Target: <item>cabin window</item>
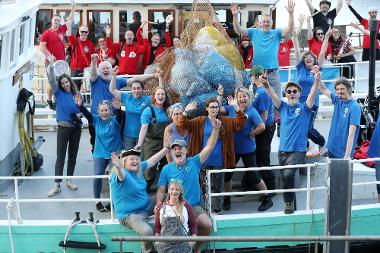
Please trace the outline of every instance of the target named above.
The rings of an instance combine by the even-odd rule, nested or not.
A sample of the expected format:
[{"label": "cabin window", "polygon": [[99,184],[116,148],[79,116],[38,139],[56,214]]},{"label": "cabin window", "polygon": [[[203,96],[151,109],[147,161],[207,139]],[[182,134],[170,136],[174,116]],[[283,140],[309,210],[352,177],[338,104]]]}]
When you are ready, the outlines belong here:
[{"label": "cabin window", "polygon": [[53,10],[51,9],[41,9],[37,11],[36,20],[36,24],[35,39],[34,43],[35,45],[39,44],[42,33],[46,30],[51,27],[51,19],[53,14]]},{"label": "cabin window", "polygon": [[175,19],[175,10],[173,9],[162,9],[158,10],[152,9],[148,11],[148,21],[153,22],[154,22],[154,24],[150,24],[150,29],[152,33],[159,33],[161,37],[161,41],[165,41],[165,37],[164,37],[166,25],[165,19],[170,13],[173,17],[173,21],[171,23],[170,31],[173,35],[175,33],[174,29]]},{"label": "cabin window", "polygon": [[128,18],[129,16],[131,17],[133,15],[129,15],[129,13],[129,11],[119,11],[119,41],[123,41],[125,36],[125,33],[128,29]]},{"label": "cabin window", "polygon": [[22,55],[24,51],[25,40],[25,36],[26,28],[25,30],[26,23],[23,23],[20,27],[20,31],[19,35],[20,39],[19,44],[19,55]]},{"label": "cabin window", "polygon": [[[227,34],[231,37],[238,37],[238,35],[234,32],[233,25],[233,19],[231,11],[228,9],[224,9],[216,9],[215,11],[218,18],[221,23],[226,30]],[[241,23],[241,15],[239,12],[238,18],[238,22]]]},{"label": "cabin window", "polygon": [[247,28],[251,27],[255,25],[255,23],[258,23],[260,18],[262,14],[262,11],[248,11],[248,20],[246,26]]},{"label": "cabin window", "polygon": [[[112,24],[112,10],[89,10],[88,13],[88,17],[89,37],[88,37],[95,45],[97,41],[97,38],[101,36],[105,36],[105,29],[106,25],[111,24]],[[111,37],[112,39],[112,35],[111,33]]]},{"label": "cabin window", "polygon": [[[29,23],[29,29],[28,29],[30,33],[28,37],[27,38],[29,39],[28,44],[28,48],[31,48],[33,44],[35,37],[31,36],[33,35],[33,34],[33,30],[32,32],[33,27],[37,26],[35,25],[36,21],[36,16],[34,16],[28,21]],[[36,34],[34,34],[34,36],[36,36]]]},{"label": "cabin window", "polygon": [[[72,29],[72,34],[75,35],[80,35],[78,34],[79,26],[84,23],[82,23],[82,17],[81,19],[82,10],[77,10],[75,11],[74,20],[71,27]],[[70,14],[71,10],[57,10],[57,14],[60,15],[61,19],[61,25],[63,25],[66,21],[68,17]],[[66,37],[65,39],[67,39]]]},{"label": "cabin window", "polygon": [[3,43],[4,39],[3,41],[3,35],[0,35],[0,71],[2,68],[2,57]]},{"label": "cabin window", "polygon": [[10,45],[10,49],[9,53],[10,57],[9,60],[10,58],[10,66],[12,67],[14,65],[15,61],[15,47],[16,33],[16,29],[13,29],[11,32]]}]

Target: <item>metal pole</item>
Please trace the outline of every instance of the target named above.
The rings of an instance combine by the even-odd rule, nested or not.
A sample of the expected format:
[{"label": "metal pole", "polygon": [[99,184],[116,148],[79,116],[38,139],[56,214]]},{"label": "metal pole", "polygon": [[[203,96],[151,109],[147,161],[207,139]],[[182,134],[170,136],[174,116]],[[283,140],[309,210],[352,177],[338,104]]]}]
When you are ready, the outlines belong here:
[{"label": "metal pole", "polygon": [[310,187],[311,181],[310,183],[311,179],[310,181],[311,175],[311,169],[309,165],[307,168],[307,184],[306,201],[306,210],[310,210]]},{"label": "metal pole", "polygon": [[369,83],[368,98],[370,101],[374,99],[375,76],[376,58],[376,36],[378,29],[378,23],[376,19],[374,18],[370,18],[372,19],[369,19],[370,42],[369,66]]}]

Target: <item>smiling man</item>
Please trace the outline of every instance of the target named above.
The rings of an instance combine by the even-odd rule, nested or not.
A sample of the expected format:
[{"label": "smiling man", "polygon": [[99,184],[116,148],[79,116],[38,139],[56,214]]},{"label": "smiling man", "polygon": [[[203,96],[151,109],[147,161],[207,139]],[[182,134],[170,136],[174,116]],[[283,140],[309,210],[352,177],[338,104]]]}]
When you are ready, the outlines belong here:
[{"label": "smiling man", "polygon": [[[314,103],[318,87],[318,83],[320,83],[321,74],[318,66],[313,66],[313,71],[315,80],[305,103],[299,103],[302,88],[299,84],[292,82],[287,83],[285,87],[285,93],[288,101],[287,103],[281,100],[275,93],[274,89],[270,86],[265,78],[261,76],[262,83],[266,91],[271,98],[275,106],[278,110],[282,121],[281,128],[280,143],[278,155],[279,165],[292,165],[305,163],[309,124],[312,111],[311,109]],[[295,187],[294,177],[297,170],[296,168],[287,169],[281,170],[284,185],[283,189],[291,189]],[[292,214],[296,208],[295,197],[295,192],[287,192],[283,194],[285,205],[285,214]]]},{"label": "smiling man", "polygon": [[353,155],[357,138],[359,133],[361,112],[359,104],[355,100],[351,98],[352,90],[351,82],[344,78],[336,80],[335,87],[336,94],[333,94],[330,90],[326,88],[324,84],[320,82],[320,89],[323,94],[332,100],[334,106],[334,110],[327,144],[328,152],[328,156],[331,158],[337,158],[350,159]]},{"label": "smiling man", "polygon": [[[202,203],[201,188],[199,182],[199,176],[202,166],[202,164],[206,162],[215,146],[218,137],[221,121],[215,118],[212,122],[212,132],[208,140],[206,145],[199,154],[187,158],[188,148],[186,141],[182,140],[176,140],[170,145],[172,157],[173,157],[174,161],[166,165],[161,172],[158,182],[158,188],[156,198],[156,206],[162,204],[167,186],[172,178],[173,179],[181,180],[184,188],[184,196],[187,202],[192,205],[194,213],[196,219],[198,235],[205,236],[210,234],[211,226],[211,222],[205,211],[202,207]],[[195,248],[195,253],[200,253],[200,245],[198,242]]]}]

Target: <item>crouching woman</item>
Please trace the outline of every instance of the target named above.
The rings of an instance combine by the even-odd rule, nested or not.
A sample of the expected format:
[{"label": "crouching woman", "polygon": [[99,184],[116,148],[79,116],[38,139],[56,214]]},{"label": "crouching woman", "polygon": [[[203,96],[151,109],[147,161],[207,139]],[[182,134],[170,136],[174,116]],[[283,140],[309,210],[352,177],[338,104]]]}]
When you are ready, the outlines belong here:
[{"label": "crouching woman", "polygon": [[[146,190],[147,184],[144,178],[143,171],[152,167],[160,160],[164,157],[168,149],[167,146],[147,160],[142,162],[140,159],[141,150],[131,149],[122,152],[119,158],[116,154],[112,154],[113,172],[111,176],[111,187],[112,199],[117,218],[122,225],[130,228],[142,236],[152,236],[154,232],[146,220],[150,207],[150,201]],[[154,250],[152,242],[142,242],[141,248],[143,253],[155,251]]]}]

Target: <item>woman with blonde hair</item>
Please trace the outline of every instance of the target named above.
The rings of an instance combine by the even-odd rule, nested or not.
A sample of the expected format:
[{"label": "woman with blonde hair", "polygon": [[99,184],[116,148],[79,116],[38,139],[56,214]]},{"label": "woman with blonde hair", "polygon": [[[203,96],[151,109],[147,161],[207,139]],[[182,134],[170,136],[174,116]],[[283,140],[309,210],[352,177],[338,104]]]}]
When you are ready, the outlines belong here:
[{"label": "woman with blonde hair", "polygon": [[[185,236],[190,234],[194,236],[197,234],[197,229],[196,220],[191,205],[184,200],[184,189],[180,180],[172,179],[168,186],[168,195],[166,201],[158,206],[158,210],[155,215],[155,224],[154,231],[156,236],[162,235],[169,236]],[[186,242],[162,242],[156,244],[159,253],[163,252],[168,253],[181,253],[192,252],[190,243]]]}]

